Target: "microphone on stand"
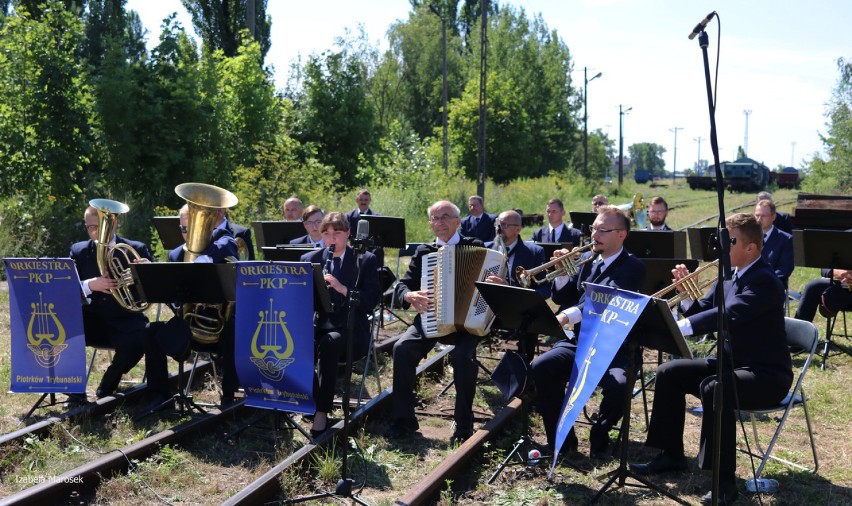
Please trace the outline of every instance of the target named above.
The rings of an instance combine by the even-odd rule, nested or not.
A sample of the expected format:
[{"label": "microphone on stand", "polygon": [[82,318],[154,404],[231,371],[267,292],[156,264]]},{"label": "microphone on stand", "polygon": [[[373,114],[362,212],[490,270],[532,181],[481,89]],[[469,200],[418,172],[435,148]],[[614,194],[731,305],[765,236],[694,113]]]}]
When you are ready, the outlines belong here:
[{"label": "microphone on stand", "polygon": [[328,255],[325,263],[323,269],[323,275],[331,274],[333,270],[333,259],[335,250],[335,246],[336,245],[332,244],[328,246]]},{"label": "microphone on stand", "polygon": [[368,220],[362,220],[358,221],[356,237],[352,241],[353,248],[359,253],[363,253],[371,244],[373,242],[369,240],[369,233],[370,224]]},{"label": "microphone on stand", "polygon": [[689,40],[693,40],[697,35],[703,31],[712,19],[716,14],[716,11],[714,11],[709,14],[701,21],[695,27],[688,37]]}]

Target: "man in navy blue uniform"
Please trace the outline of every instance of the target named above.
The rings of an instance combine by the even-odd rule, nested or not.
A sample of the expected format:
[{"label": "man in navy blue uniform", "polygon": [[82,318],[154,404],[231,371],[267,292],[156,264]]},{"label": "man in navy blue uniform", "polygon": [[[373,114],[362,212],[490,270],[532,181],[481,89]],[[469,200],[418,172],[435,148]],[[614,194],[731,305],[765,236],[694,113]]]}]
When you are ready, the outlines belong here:
[{"label": "man in navy blue uniform", "polygon": [[462,220],[460,226],[460,232],[462,236],[476,238],[484,243],[495,239],[495,227],[494,222],[496,216],[485,211],[483,197],[475,195],[468,198],[468,203],[469,215]]},{"label": "man in navy blue uniform", "polygon": [[[346,358],[347,322],[349,311],[354,310],[354,327],[352,331],[353,361],[363,357],[368,351],[370,335],[370,324],[368,318],[379,300],[380,288],[376,257],[368,251],[364,252],[360,263],[356,262],[358,253],[346,244],[351,231],[345,215],[338,212],[331,212],[323,218],[320,228],[326,248],[305,254],[300,260],[332,267],[324,275],[330,293],[333,309],[331,313],[319,312],[315,324],[315,351],[317,362],[317,373],[314,377],[314,396],[316,407],[311,433],[315,438],[327,429],[327,414],[333,409],[333,400],[338,371],[338,364]],[[347,304],[349,292],[352,288],[359,291],[359,306],[350,310]]]},{"label": "man in navy blue uniform", "polygon": [[546,213],[549,224],[542,227],[533,232],[531,240],[535,242],[562,243],[570,243],[575,247],[580,245],[581,232],[577,229],[570,226],[564,223],[564,219],[566,212],[563,202],[559,199],[554,198],[548,201],[546,208]]},{"label": "man in navy blue uniform", "polygon": [[[630,219],[617,208],[605,206],[600,208],[592,227],[593,250],[583,254],[581,259],[595,258],[593,262],[584,263],[576,275],[558,277],[553,284],[553,301],[560,305],[560,312],[556,315],[560,325],[574,325],[574,335],[578,336],[585,296],[584,283],[588,282],[637,292],[644,286],[645,268],[642,262],[623,248],[623,243],[629,231]],[[564,340],[555,344],[551,350],[543,354],[533,361],[531,371],[537,394],[536,406],[543,419],[549,447],[554,448],[557,424],[576,352],[576,341]],[[607,371],[599,384],[604,392],[598,415],[590,431],[590,456],[602,459],[609,445],[609,430],[619,422],[623,415],[623,403],[628,381],[626,371],[630,360],[640,359],[639,355],[630,357],[626,340],[610,364]],[[571,451],[577,451],[577,438],[572,428],[569,433],[564,447]],[[556,250],[554,257],[570,254],[568,250]]]},{"label": "man in navy blue uniform", "polygon": [[761,200],[756,205],[754,215],[761,227],[764,236],[761,255],[774,271],[786,289],[789,278],[793,271],[794,267],[793,244],[791,235],[774,226],[774,222],[776,218],[776,211],[775,204],[770,200]]},{"label": "man in navy blue uniform", "polygon": [[[415,413],[416,368],[419,363],[437,343],[438,339],[426,338],[422,329],[421,317],[418,313],[413,323],[397,341],[393,350],[393,394],[392,420],[388,435],[393,438],[404,438],[410,436],[420,428]],[[421,278],[423,257],[445,245],[484,246],[480,240],[462,236],[458,231],[460,221],[460,209],[450,201],[438,201],[428,208],[429,225],[436,236],[435,242],[418,246],[410,263],[409,268],[396,287],[396,299],[404,301],[406,307],[412,307],[419,313],[427,312],[429,305],[428,291],[421,286]],[[455,347],[450,356],[456,392],[454,418],[456,426],[451,442],[462,442],[473,434],[473,414],[472,410],[478,370],[474,358],[478,337],[464,332],[457,332],[444,337],[454,342]]]},{"label": "man in navy blue uniform", "polygon": [[[784,288],[773,270],[761,256],[762,230],[754,216],[741,213],[730,217],[725,221],[731,237],[730,258],[734,272],[733,279],[724,281],[724,303],[728,321],[729,339],[723,346],[726,369],[724,382],[721,422],[719,504],[731,504],[738,495],[735,476],[736,436],[735,409],[764,409],[778,404],[787,394],[793,379],[790,354],[786,342],[784,318]],[[714,404],[713,399],[717,368],[716,358],[671,360],[657,369],[654,402],[646,445],[663,450],[648,463],[631,465],[632,470],[639,474],[649,475],[687,469],[687,463],[684,452],[683,433],[687,394],[700,398],[703,408],[698,462],[702,470],[713,469]],[[718,331],[718,308],[715,286],[699,301],[686,300],[680,305],[686,318],[677,322],[683,335],[688,336]],[[682,264],[672,271],[676,281],[689,274],[687,268]],[[711,504],[711,492],[701,498],[701,504]]]},{"label": "man in navy blue uniform", "polygon": [[[83,292],[89,303],[83,306],[83,317],[86,345],[114,349],[114,356],[112,362],[105,372],[96,392],[98,398],[112,395],[119,384],[121,377],[139,362],[145,352],[145,342],[148,331],[148,318],[142,313],[128,311],[118,304],[110,292],[117,287],[116,281],[100,272],[97,263],[96,244],[98,236],[99,216],[95,207],[88,207],[84,213],[84,223],[90,239],[72,245],[70,255],[75,262],[81,282]],[[125,244],[134,248],[144,260],[150,261],[152,257],[145,244],[113,234],[109,244]],[[85,395],[72,400],[83,401]],[[116,227],[118,223],[118,217],[114,216]]]},{"label": "man in navy blue uniform", "polygon": [[665,222],[668,211],[668,205],[664,198],[660,196],[657,196],[652,198],[649,204],[648,213],[649,224],[647,225],[646,230],[661,231],[673,231]]}]

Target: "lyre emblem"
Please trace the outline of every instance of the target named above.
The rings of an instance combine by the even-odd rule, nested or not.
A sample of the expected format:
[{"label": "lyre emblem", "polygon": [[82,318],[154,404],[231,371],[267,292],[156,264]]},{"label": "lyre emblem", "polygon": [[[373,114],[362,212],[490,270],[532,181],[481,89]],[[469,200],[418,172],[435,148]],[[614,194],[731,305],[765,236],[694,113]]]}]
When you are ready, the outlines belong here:
[{"label": "lyre emblem", "polygon": [[590,349],[583,363],[583,369],[579,376],[578,381],[571,390],[566,408],[562,413],[558,426],[561,427],[563,424],[567,415],[571,410],[575,401],[577,400],[585,384],[587,377],[591,359],[596,352],[596,348],[590,348]]},{"label": "lyre emblem", "polygon": [[[294,342],[285,321],[286,311],[277,311],[272,308],[273,299],[269,299],[269,310],[258,311],[258,323],[251,342],[252,362],[264,376],[273,381],[280,381],[283,377],[285,368],[296,359],[291,358],[294,350]],[[279,339],[283,339],[286,343],[279,343]]]},{"label": "lyre emblem", "polygon": [[28,347],[41,367],[48,368],[56,366],[62,353],[68,346],[65,342],[66,334],[64,327],[55,312],[53,303],[44,303],[42,292],[39,292],[39,302],[31,302],[31,313],[27,328]]}]

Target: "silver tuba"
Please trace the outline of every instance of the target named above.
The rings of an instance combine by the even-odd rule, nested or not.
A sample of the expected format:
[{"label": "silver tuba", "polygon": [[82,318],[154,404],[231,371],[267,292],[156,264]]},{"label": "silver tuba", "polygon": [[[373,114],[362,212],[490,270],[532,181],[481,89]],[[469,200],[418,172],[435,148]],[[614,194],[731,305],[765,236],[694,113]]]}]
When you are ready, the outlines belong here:
[{"label": "silver tuba", "polygon": [[96,259],[99,270],[103,276],[111,278],[117,282],[117,287],[110,292],[121,307],[129,311],[136,312],[141,312],[147,309],[148,303],[139,301],[131,289],[135,281],[129,268],[129,264],[141,257],[135,249],[125,243],[117,243],[110,247],[109,243],[114,234],[117,215],[127,213],[130,208],[125,204],[117,201],[106,199],[94,199],[89,201],[89,205],[98,211],[98,233],[96,241]]},{"label": "silver tuba", "polygon": [[633,196],[632,202],[616,206],[615,207],[625,212],[630,219],[633,226],[643,229],[647,226],[648,219],[642,192]]},{"label": "silver tuba", "polygon": [[[212,232],[216,224],[219,212],[224,208],[230,208],[238,203],[237,197],[229,191],[215,186],[201,183],[185,183],[176,186],[175,191],[177,195],[186,200],[189,212],[186,240],[184,247],[184,262],[193,262],[201,255],[210,243]],[[187,303],[182,306],[183,317],[191,329],[193,339],[202,344],[212,344],[218,342],[220,334],[233,311],[234,303],[220,304]]]}]

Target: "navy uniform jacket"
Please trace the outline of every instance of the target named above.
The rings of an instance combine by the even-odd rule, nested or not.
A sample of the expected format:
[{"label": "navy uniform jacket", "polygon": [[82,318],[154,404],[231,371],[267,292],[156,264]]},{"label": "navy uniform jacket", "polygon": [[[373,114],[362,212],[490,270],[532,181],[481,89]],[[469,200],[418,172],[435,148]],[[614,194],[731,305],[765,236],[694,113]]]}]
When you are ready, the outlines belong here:
[{"label": "navy uniform jacket", "polygon": [[776,213],[776,218],[773,224],[776,227],[789,234],[792,234],[793,226],[792,219],[790,215],[784,212],[778,211]]},{"label": "navy uniform jacket", "polygon": [[467,216],[462,219],[459,232],[462,237],[470,237],[478,239],[484,243],[488,241],[493,241],[496,235],[495,225],[496,215],[488,213],[483,213],[480,217],[479,222],[475,228],[473,225],[473,216]]},{"label": "navy uniform jacket", "polygon": [[[434,242],[427,244],[421,244],[417,247],[406,272],[397,284],[395,288],[395,299],[401,301],[405,309],[411,305],[403,298],[410,291],[417,291],[421,290],[422,263],[424,256],[437,251],[439,248]],[[461,236],[458,245],[473,246],[483,247],[482,241],[474,238]],[[420,335],[424,335],[421,324],[421,315],[418,313],[414,320],[413,324],[417,329]]]},{"label": "navy uniform jacket", "polygon": [[[338,280],[350,290],[355,289],[359,290],[360,298],[360,304],[356,311],[354,318],[354,330],[353,350],[355,358],[362,356],[367,352],[370,335],[370,326],[368,318],[379,301],[381,291],[377,268],[377,258],[368,251],[363,254],[359,268],[360,272],[360,278],[356,269],[356,254],[351,247],[347,247],[340,270]],[[348,313],[343,296],[335,290],[329,289],[333,305],[333,312],[318,314],[316,325],[318,329],[327,330],[346,330]],[[302,255],[301,261],[319,264],[324,266],[330,255],[328,247]],[[357,276],[358,282],[357,287],[355,286]]]},{"label": "navy uniform jacket", "polygon": [[[211,257],[213,263],[225,263],[228,257],[232,257],[236,258],[238,254],[236,242],[228,229],[224,227],[213,229],[211,240],[203,254]],[[168,259],[171,262],[182,262],[184,258],[184,244],[182,244],[169,252]]]},{"label": "navy uniform jacket", "polygon": [[314,246],[316,243],[315,244],[307,233],[306,235],[298,237],[289,241],[289,244],[301,244]]},{"label": "navy uniform jacket", "polygon": [[360,209],[356,207],[356,208],[350,211],[345,214],[350,226],[350,236],[355,237],[357,233],[357,226],[361,215],[371,215],[378,216],[380,215],[369,208],[361,214]]},{"label": "navy uniform jacket", "polygon": [[[122,308],[111,294],[106,294],[94,291],[89,297],[91,302],[84,306],[84,315],[88,312],[96,313],[105,318],[124,319],[134,323],[138,322],[143,326],[149,321],[144,314],[128,311]],[[96,247],[95,241],[89,240],[73,244],[71,248],[70,257],[75,262],[79,277],[81,281],[101,276],[101,273],[97,266]],[[140,256],[149,260],[153,260],[152,256],[146,245],[140,242],[121,237],[116,234],[115,238],[116,244],[125,244],[134,248]]]},{"label": "navy uniform jacket", "polygon": [[[725,348],[732,350],[734,368],[749,367],[784,375],[792,381],[791,358],[786,342],[784,315],[784,287],[769,265],[761,257],[739,279],[724,281],[725,308],[729,323],[730,343],[726,343]],[[701,299],[691,305],[684,315],[688,317],[694,335],[718,331],[718,310],[716,306],[714,284],[712,289]]]},{"label": "navy uniform jacket", "polygon": [[[562,243],[570,243],[575,247],[580,245],[581,232],[577,228],[569,227],[563,223],[562,230],[555,242]],[[532,235],[531,240],[535,242],[550,242],[549,229],[549,224],[534,231]]]},{"label": "navy uniform jacket", "polygon": [[251,235],[251,230],[248,228],[234,223],[226,219],[225,226],[231,233],[235,239],[242,239],[246,245],[248,252],[248,256],[247,260],[255,260],[255,253]]},{"label": "navy uniform jacket", "polygon": [[[535,244],[521,241],[519,237],[509,252],[510,257],[507,262],[511,266],[507,274],[508,280],[510,286],[520,286],[515,275],[515,268],[522,267],[527,270],[537,267],[545,263],[544,249],[540,246]],[[535,285],[530,287],[538,292],[546,299],[550,294],[550,283]],[[489,242],[484,245],[491,249],[498,250],[494,242]],[[538,278],[543,278],[545,273],[541,272]]]},{"label": "navy uniform jacket", "polygon": [[794,260],[792,236],[776,227],[775,228],[764,243],[761,252],[762,257],[774,271],[776,275],[781,281],[786,289],[788,284],[788,280],[794,269]]}]

